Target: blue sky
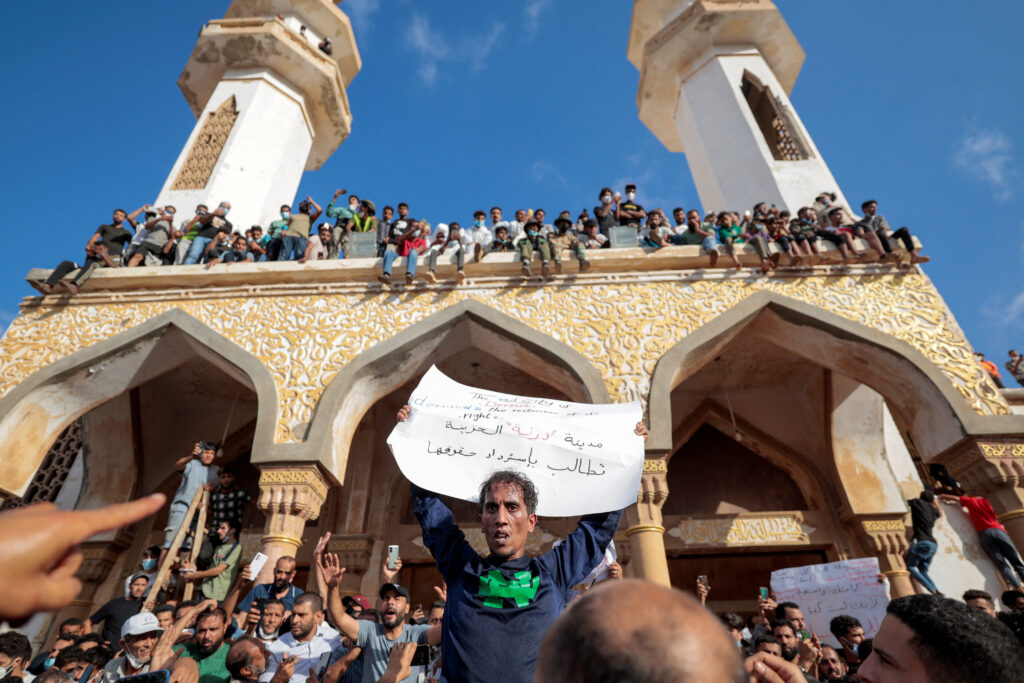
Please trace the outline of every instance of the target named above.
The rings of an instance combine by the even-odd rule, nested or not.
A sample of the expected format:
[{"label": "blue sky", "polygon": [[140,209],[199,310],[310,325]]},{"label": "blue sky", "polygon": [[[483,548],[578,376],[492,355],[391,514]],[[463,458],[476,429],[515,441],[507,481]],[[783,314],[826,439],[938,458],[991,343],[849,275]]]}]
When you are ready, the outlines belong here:
[{"label": "blue sky", "polygon": [[[321,171],[306,173],[299,191],[325,203],[337,186],[384,203],[407,201],[414,214],[436,222],[469,221],[474,208],[545,208],[549,214],[592,206],[600,186],[638,182],[642,204],[697,206],[697,197],[683,155],[669,154],[638,120],[635,104],[638,73],[625,57],[631,2],[603,0],[531,0],[519,3],[409,0],[346,0],[365,66],[348,90],[354,116],[353,133]],[[1021,213],[1024,134],[1024,100],[1019,89],[1024,8],[1020,3],[997,3],[929,2],[779,0],[778,4],[808,56],[790,99],[851,202],[875,196],[892,225],[910,225],[934,260],[925,267],[975,346],[1002,364],[1008,347],[1024,347],[1024,218]],[[41,11],[37,3],[13,3],[4,10],[10,31],[0,47],[7,105],[0,112],[6,162],[0,170],[0,197],[31,226],[0,254],[0,328],[7,326],[22,297],[34,292],[23,280],[28,268],[81,258],[84,242],[116,205],[131,210],[154,199],[195,122],[176,84],[203,21],[223,15],[228,0],[111,1],[100,3],[60,3],[60,14]]]}]

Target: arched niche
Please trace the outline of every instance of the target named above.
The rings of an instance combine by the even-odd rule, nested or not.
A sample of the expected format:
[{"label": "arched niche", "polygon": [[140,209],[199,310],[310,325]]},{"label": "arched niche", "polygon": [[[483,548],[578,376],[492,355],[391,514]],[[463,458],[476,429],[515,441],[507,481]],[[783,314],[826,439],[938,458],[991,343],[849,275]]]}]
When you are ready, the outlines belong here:
[{"label": "arched niche", "polygon": [[202,363],[228,378],[242,390],[255,394],[257,403],[253,450],[266,449],[272,441],[277,408],[277,392],[269,371],[258,359],[181,310],[174,309],[117,335],[74,353],[34,373],[0,400],[0,439],[7,447],[0,473],[0,491],[19,496],[24,491],[50,446],[65,427],[75,420],[113,400],[128,401],[133,391],[192,363]]},{"label": "arched niche", "polygon": [[977,415],[945,375],[916,349],[894,337],[813,306],[770,292],[761,291],[752,295],[671,347],[659,360],[653,373],[649,395],[650,435],[647,450],[669,451],[672,446],[673,419],[670,396],[678,386],[710,363],[732,342],[770,344],[784,349],[795,358],[848,377],[873,389],[884,397],[899,425],[904,425],[925,460],[931,459],[969,434],[987,434],[1020,431],[1024,426],[1024,419]]},{"label": "arched niche", "polygon": [[[345,480],[350,448],[357,430],[371,407],[400,388],[406,398],[426,370],[436,365],[459,382],[507,393],[517,393],[523,386],[548,386],[547,393],[573,402],[606,403],[611,400],[599,371],[577,350],[513,318],[474,300],[465,300],[441,311],[363,352],[341,370],[326,388],[319,402],[305,443],[294,449],[288,459],[319,460],[339,485]],[[486,371],[472,369],[490,367]],[[393,423],[393,413],[387,418]]]}]

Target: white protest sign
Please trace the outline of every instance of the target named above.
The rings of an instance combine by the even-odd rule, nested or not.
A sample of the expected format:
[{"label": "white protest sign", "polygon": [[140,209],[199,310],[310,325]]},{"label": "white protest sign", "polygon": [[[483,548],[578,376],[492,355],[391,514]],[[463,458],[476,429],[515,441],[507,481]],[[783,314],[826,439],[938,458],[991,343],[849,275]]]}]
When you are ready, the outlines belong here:
[{"label": "white protest sign", "polygon": [[792,601],[799,605],[810,630],[819,636],[822,642],[838,648],[839,644],[829,631],[829,624],[832,618],[841,614],[856,617],[862,624],[866,638],[874,637],[886,612],[886,607],[889,601],[884,584],[879,582],[878,577],[880,573],[877,558],[870,557],[822,564],[797,567],[773,571],[770,579],[777,603]]},{"label": "white protest sign", "polygon": [[524,473],[535,483],[539,494],[538,514],[545,516],[573,516],[621,509],[636,501],[644,459],[644,440],[633,431],[643,414],[639,403],[595,405],[526,397],[481,390],[458,384],[432,366],[410,397],[411,418],[397,424],[387,441],[403,474],[423,489],[465,500],[477,501],[480,484],[496,470],[511,469]]}]

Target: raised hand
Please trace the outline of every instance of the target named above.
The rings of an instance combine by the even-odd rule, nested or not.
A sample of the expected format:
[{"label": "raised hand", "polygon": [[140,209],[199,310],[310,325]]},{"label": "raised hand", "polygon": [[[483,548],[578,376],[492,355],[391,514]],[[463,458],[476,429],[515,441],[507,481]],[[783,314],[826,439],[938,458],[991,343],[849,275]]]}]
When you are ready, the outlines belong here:
[{"label": "raised hand", "polygon": [[[329,541],[331,536],[331,532],[326,532],[319,540],[316,545],[314,549],[313,554],[314,559],[320,558]],[[319,565],[319,562],[316,563]]]},{"label": "raised hand", "polygon": [[340,561],[337,554],[333,553],[323,553],[319,559],[318,564],[318,568],[328,588],[332,588],[337,586],[341,580],[346,570],[345,568],[340,566]]},{"label": "raised hand", "polygon": [[382,575],[386,583],[393,583],[395,578],[402,568],[402,561],[400,555],[396,560],[395,566],[393,569],[389,569],[387,565],[387,559],[385,559],[382,568]]},{"label": "raised hand", "polygon": [[411,408],[407,403],[399,410],[396,417],[399,422],[403,422],[407,420],[411,412]]},{"label": "raised hand", "polygon": [[447,587],[446,583],[443,578],[440,586],[434,586],[433,588],[435,592],[438,596],[441,601],[447,602]]},{"label": "raised hand", "polygon": [[637,423],[634,432],[635,434],[643,437],[646,443],[648,436],[648,430],[645,424],[642,421]]}]

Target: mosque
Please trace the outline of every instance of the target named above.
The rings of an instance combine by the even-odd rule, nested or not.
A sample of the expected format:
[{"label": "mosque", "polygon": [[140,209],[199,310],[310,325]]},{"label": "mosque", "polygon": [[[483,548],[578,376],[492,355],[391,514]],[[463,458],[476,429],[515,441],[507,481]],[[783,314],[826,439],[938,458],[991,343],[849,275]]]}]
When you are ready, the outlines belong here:
[{"label": "mosque", "polygon": [[[895,596],[915,592],[901,557],[908,545],[908,506],[939,464],[971,494],[988,497],[1019,548],[1024,548],[1024,396],[994,386],[942,297],[919,264],[903,269],[877,262],[775,270],[707,268],[694,245],[656,251],[630,247],[592,252],[590,271],[524,281],[512,254],[496,254],[466,267],[467,282],[454,287],[454,264],[442,264],[439,283],[381,289],[376,258],[231,266],[101,269],[76,296],[28,296],[0,343],[0,497],[5,507],[39,501],[87,509],[178,486],[173,463],[201,439],[218,440],[242,487],[255,494],[241,539],[243,554],[296,555],[303,586],[317,537],[330,531],[329,549],[342,555],[345,591],[374,595],[387,545],[399,544],[414,602],[429,603],[437,576],[409,506],[409,487],[384,443],[397,411],[431,364],[461,383],[508,393],[592,403],[642,401],[650,429],[640,489],[615,539],[626,575],[689,589],[699,573],[711,576],[711,609],[748,613],[772,569],[875,556]],[[297,189],[303,170],[319,169],[350,133],[353,113],[345,91],[362,66],[349,19],[331,0],[232,0],[224,17],[207,22],[177,83],[198,120],[155,203],[187,206],[231,197],[235,225],[264,224]],[[626,56],[639,71],[638,116],[668,149],[685,154],[704,207],[736,207],[762,200],[795,210],[824,190],[843,194],[788,98],[806,55],[770,0],[635,0]],[[143,549],[162,540],[167,511],[85,543],[81,595],[60,614],[35,617],[34,633],[46,633],[50,620],[85,615],[121,592]],[[977,587],[998,595],[1003,580],[981,548],[968,518],[953,509],[938,522],[933,578],[948,596]],[[574,527],[573,520],[542,518],[529,550],[541,552]],[[452,500],[453,513],[479,546],[473,504]],[[325,35],[334,38],[330,56],[316,48]],[[26,279],[37,283],[49,273],[36,269]]]}]

